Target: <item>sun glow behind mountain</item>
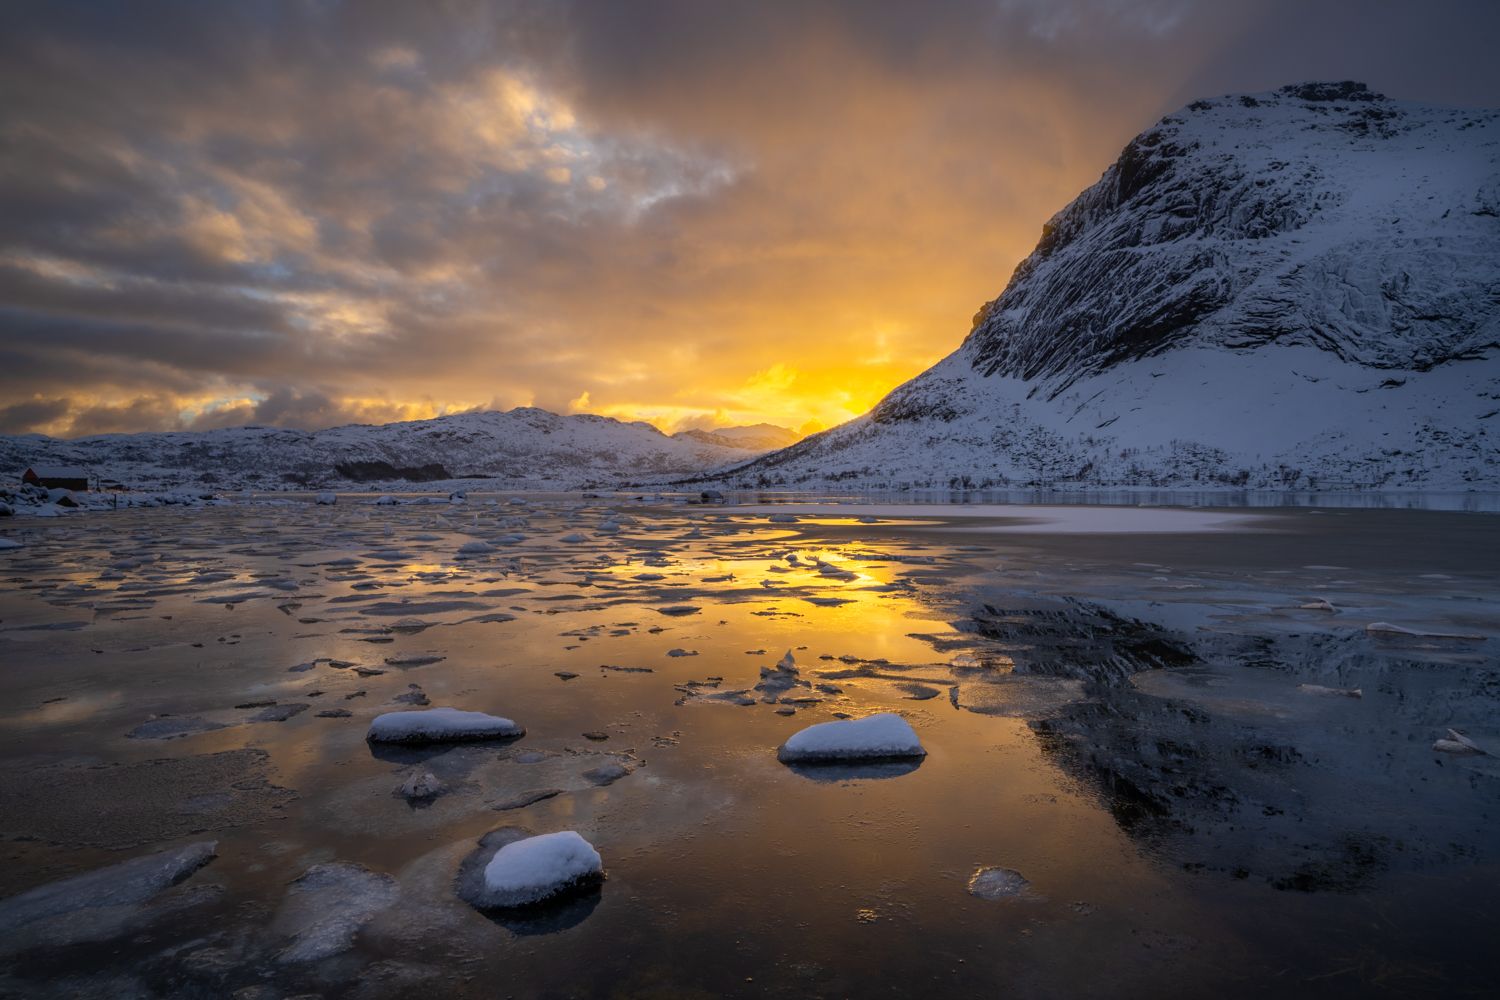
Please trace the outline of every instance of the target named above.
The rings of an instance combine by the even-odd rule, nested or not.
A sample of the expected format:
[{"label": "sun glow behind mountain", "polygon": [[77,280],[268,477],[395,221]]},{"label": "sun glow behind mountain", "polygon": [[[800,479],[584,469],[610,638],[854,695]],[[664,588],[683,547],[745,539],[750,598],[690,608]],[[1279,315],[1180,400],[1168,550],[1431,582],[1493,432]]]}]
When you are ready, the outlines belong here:
[{"label": "sun glow behind mountain", "polygon": [[[1192,97],[1331,75],[1369,79],[1413,97],[1444,96],[1419,67],[1441,42],[1443,65],[1482,65],[1452,50],[1454,12],[1392,9],[1357,19],[1271,0],[1234,6],[1169,0],[1129,3],[972,2],[941,5],[834,3],[806,7],[691,3],[476,5],[429,11],[408,4],[7,7],[0,15],[0,133],[7,137],[0,197],[0,431],[66,434],[258,424],[310,428],[528,405],[649,421],[669,432],[767,422],[806,433],[847,421],[949,352],[1034,241],[1048,214],[1090,184],[1136,130]],[[1284,63],[1270,79],[1247,55],[1265,52],[1270,38]],[[1281,31],[1289,10],[1297,10],[1297,36]],[[1329,38],[1348,43],[1330,66]]]}]

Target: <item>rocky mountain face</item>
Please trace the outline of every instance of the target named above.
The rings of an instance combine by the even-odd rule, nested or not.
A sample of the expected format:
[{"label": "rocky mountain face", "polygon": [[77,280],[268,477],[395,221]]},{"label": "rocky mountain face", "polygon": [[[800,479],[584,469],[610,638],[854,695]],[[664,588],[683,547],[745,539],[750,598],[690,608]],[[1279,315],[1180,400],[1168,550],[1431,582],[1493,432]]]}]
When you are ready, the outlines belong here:
[{"label": "rocky mountain face", "polygon": [[354,425],[311,432],[263,427],[246,427],[204,432],[145,433],[58,440],[36,435],[0,437],[0,467],[17,476],[34,463],[83,465],[94,475],[133,487],[154,489],[205,484],[220,488],[349,487],[364,485],[372,488],[478,479],[498,488],[568,489],[688,474],[746,460],[763,450],[733,442],[667,436],[649,424],[589,415],[562,416],[533,407],[503,412],[475,412],[380,426]]},{"label": "rocky mountain face", "polygon": [[874,487],[1008,485],[1500,489],[1495,436],[1500,412],[1500,111],[1447,109],[1389,100],[1360,83],[1295,84],[1274,92],[1195,101],[1132,140],[1096,184],[1051,219],[1001,295],[981,308],[966,341],[947,359],[894,391],[868,415],[749,464],[729,479],[749,485],[847,483]]}]

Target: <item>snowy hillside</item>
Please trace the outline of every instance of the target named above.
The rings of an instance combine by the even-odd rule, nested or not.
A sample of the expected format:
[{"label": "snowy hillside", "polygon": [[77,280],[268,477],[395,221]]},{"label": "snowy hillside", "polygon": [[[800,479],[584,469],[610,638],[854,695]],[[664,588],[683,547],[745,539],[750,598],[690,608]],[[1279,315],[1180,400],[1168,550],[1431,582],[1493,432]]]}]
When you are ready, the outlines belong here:
[{"label": "snowy hillside", "polygon": [[83,465],[96,477],[117,480],[135,489],[205,484],[223,488],[279,488],[285,486],[379,486],[481,479],[504,488],[573,488],[695,473],[752,457],[758,449],[665,435],[649,424],[589,415],[562,416],[533,407],[503,412],[476,412],[381,426],[353,425],[312,432],[251,426],[204,432],[147,433],[58,440],[35,435],[0,437],[0,468],[15,478],[29,465],[38,463]]},{"label": "snowy hillside", "polygon": [[1097,183],[1049,221],[1034,252],[1018,266],[1003,294],[980,310],[969,336],[954,354],[891,393],[870,414],[737,469],[727,481],[751,485],[979,486],[1009,484],[1500,489],[1496,442],[1500,411],[1500,111],[1437,108],[1388,100],[1357,83],[1295,85],[1270,93],[1196,101],[1133,140]]},{"label": "snowy hillside", "polygon": [[690,430],[679,432],[673,436],[680,439],[688,439],[719,446],[765,452],[787,447],[799,440],[798,433],[766,422],[747,426],[719,428],[711,430]]}]

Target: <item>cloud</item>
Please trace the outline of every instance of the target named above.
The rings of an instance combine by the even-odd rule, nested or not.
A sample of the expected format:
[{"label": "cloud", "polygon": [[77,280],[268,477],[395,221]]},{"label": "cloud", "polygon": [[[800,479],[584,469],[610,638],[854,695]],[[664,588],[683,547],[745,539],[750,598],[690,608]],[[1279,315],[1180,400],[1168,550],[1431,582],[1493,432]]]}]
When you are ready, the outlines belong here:
[{"label": "cloud", "polygon": [[1394,95],[1465,104],[1500,104],[1500,67],[1481,50],[1500,30],[1500,7],[1476,1],[1425,11],[1399,3],[1193,2],[1189,0],[962,0],[932,5],[865,0],[792,5],[687,0],[528,2],[207,5],[149,2],[1,6],[0,22],[0,427],[61,433],[219,426],[238,420],[306,427],[524,404],[652,419],[669,428],[759,422],[818,428],[850,418],[958,344],[977,305],[996,295],[1051,213],[1094,180],[1132,135],[1191,97],[1327,76],[1364,78]]}]

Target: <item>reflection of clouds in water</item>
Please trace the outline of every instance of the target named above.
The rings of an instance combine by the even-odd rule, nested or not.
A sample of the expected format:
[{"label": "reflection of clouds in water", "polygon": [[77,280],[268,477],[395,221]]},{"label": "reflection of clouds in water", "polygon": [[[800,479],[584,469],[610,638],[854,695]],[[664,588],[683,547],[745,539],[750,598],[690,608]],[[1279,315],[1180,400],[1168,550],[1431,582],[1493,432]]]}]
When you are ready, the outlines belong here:
[{"label": "reflection of clouds in water", "polygon": [[34,726],[48,726],[79,722],[113,711],[124,702],[126,695],[122,689],[75,694],[19,713],[0,717],[0,727],[15,728],[28,728]]}]

